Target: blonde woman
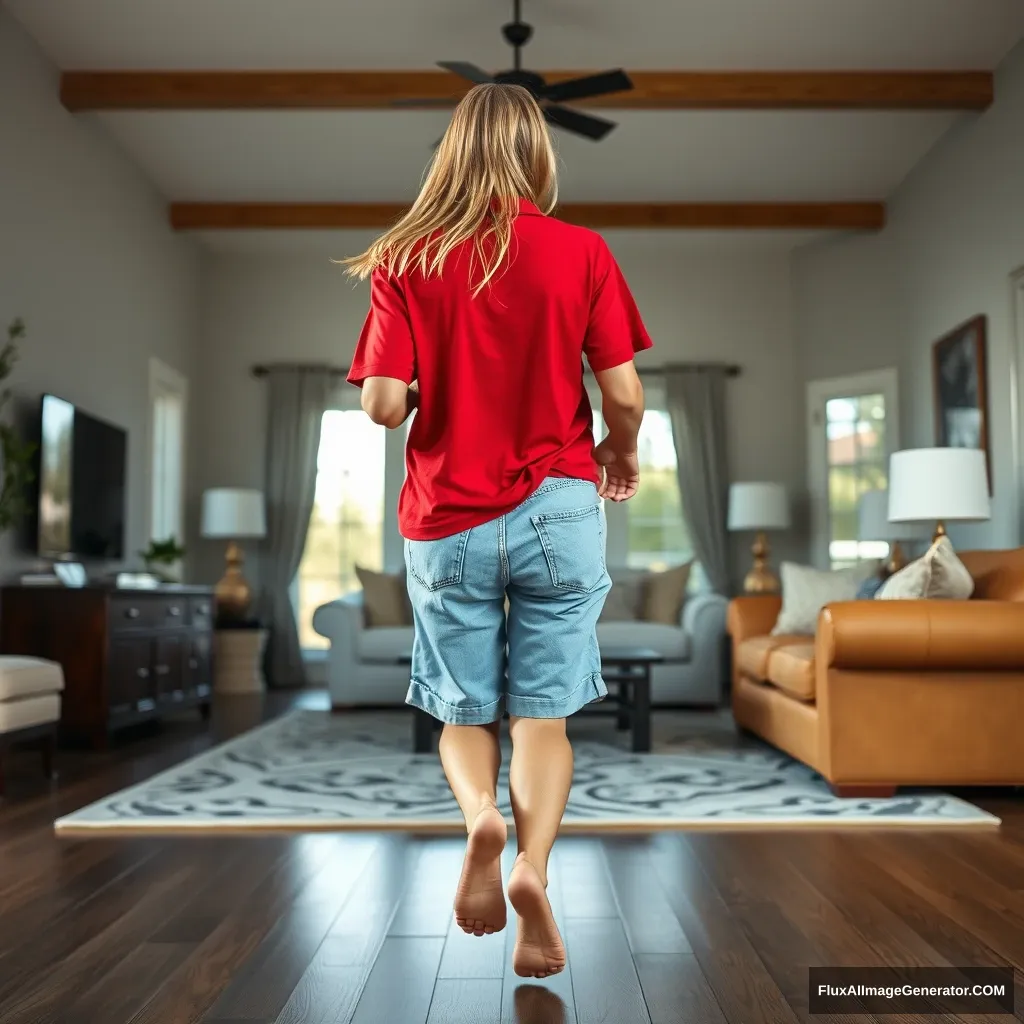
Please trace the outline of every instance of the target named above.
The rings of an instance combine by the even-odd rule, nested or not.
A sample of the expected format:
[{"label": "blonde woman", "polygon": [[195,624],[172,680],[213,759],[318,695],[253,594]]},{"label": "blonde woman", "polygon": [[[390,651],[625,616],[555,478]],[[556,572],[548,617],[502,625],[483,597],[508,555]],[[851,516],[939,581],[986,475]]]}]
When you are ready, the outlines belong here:
[{"label": "blonde woman", "polygon": [[[632,358],[652,344],[621,272],[601,236],[550,217],[556,198],[556,164],[544,116],[532,96],[519,86],[488,84],[475,87],[458,105],[418,197],[407,214],[360,256],[346,261],[350,274],[371,280],[371,305],[348,379],[362,388],[362,406],[375,422],[397,429],[417,409],[407,442],[407,475],[398,506],[416,631],[408,702],[443,722],[440,759],[469,831],[465,861],[455,900],[456,922],[478,936],[503,930],[507,913],[500,864],[508,830],[497,805],[500,719],[508,713],[513,751],[508,778],[519,853],[508,881],[508,897],[519,918],[513,968],[521,976],[544,977],[563,970],[566,956],[546,895],[548,860],[568,798],[574,762],[565,727],[567,716],[605,696],[595,626],[609,588],[600,497],[624,502],[638,490],[637,438],[644,396]],[[595,448],[582,360],[587,360],[601,390],[608,436]]]}]

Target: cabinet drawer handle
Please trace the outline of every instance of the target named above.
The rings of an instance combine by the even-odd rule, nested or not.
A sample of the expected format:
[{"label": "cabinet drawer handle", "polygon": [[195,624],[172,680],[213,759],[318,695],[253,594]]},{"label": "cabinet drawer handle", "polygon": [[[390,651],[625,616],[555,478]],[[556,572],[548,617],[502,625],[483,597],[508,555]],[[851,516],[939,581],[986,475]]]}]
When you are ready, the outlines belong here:
[{"label": "cabinet drawer handle", "polygon": [[189,659],[189,668],[194,669],[198,668],[199,663],[197,659],[193,657]]},{"label": "cabinet drawer handle", "polygon": [[169,615],[173,617],[179,617],[181,614],[181,608],[177,606],[169,606],[168,611]]},{"label": "cabinet drawer handle", "polygon": [[204,616],[208,614],[210,610],[209,605],[204,603],[204,604],[199,605],[197,609],[200,614]]},{"label": "cabinet drawer handle", "polygon": [[145,698],[138,701],[136,706],[138,711],[143,712],[153,710],[156,706],[155,702],[150,698]]},{"label": "cabinet drawer handle", "polygon": [[144,679],[149,678],[150,672],[149,668],[143,667],[137,668],[137,673],[138,677]]},{"label": "cabinet drawer handle", "polygon": [[137,619],[140,615],[140,609],[137,607],[129,607],[125,612],[125,616],[130,619]]},{"label": "cabinet drawer handle", "polygon": [[161,676],[169,673],[170,669],[169,665],[161,665],[156,665],[156,674]]}]

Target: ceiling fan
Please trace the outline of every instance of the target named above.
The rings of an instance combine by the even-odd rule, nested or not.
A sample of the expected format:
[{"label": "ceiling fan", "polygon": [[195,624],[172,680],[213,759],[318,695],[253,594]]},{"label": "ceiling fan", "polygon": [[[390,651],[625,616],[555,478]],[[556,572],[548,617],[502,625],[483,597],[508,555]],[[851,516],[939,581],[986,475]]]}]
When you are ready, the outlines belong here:
[{"label": "ceiling fan", "polygon": [[[440,61],[437,65],[475,84],[494,83],[515,84],[527,88],[541,105],[546,119],[549,123],[562,129],[595,141],[602,139],[617,125],[613,122],[561,105],[568,101],[580,100],[632,89],[634,84],[623,70],[618,69],[554,83],[547,83],[542,76],[522,67],[522,49],[533,36],[533,28],[521,20],[521,0],[513,0],[513,20],[502,27],[502,33],[514,52],[513,69],[492,76],[472,63],[459,61]],[[437,106],[436,101],[414,101],[400,105],[422,105]]]}]

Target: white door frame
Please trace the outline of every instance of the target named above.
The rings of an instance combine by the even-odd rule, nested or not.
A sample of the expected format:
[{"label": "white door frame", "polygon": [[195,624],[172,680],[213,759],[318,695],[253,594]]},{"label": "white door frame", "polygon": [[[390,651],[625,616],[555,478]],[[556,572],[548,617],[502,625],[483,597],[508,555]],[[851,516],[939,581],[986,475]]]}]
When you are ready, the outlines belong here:
[{"label": "white door frame", "polygon": [[899,448],[899,428],[900,424],[898,378],[898,372],[894,367],[875,371],[807,382],[808,487],[810,500],[811,556],[813,564],[822,568],[829,568],[829,529],[827,459],[827,439],[821,418],[825,404],[830,399],[881,392],[885,399],[885,432],[887,457]]},{"label": "white door frame", "polygon": [[1020,267],[1011,277],[1013,296],[1013,308],[1015,335],[1010,354],[1011,452],[1016,498],[1017,544],[1024,544],[1024,456],[1024,267]]},{"label": "white door frame", "polygon": [[180,528],[177,540],[181,545],[187,532],[186,523],[186,502],[187,460],[189,437],[189,419],[188,415],[189,387],[188,379],[177,370],[155,357],[149,357],[149,407],[147,417],[146,443],[147,487],[146,501],[147,517],[147,540],[167,538],[153,538],[154,522],[153,493],[153,448],[155,437],[154,413],[156,400],[161,394],[171,393],[180,397],[182,405],[182,448],[180,453],[179,518]]}]

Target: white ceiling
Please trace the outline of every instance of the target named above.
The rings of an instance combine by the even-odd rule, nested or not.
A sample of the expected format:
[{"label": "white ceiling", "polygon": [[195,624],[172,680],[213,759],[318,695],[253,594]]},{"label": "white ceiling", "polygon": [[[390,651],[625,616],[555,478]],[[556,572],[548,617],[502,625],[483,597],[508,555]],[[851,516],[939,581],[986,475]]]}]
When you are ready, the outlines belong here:
[{"label": "white ceiling", "polygon": [[[740,69],[907,68],[975,69],[994,67],[1024,32],[1024,2],[1013,0],[524,0],[524,18],[537,29],[526,62],[537,68],[597,68],[608,64],[635,68]],[[495,68],[508,65],[508,51],[498,31],[512,10],[506,0],[7,0],[7,5],[62,68],[413,68],[430,66],[435,60],[462,59]]]},{"label": "white ceiling", "polygon": [[[994,69],[1024,33],[1024,0],[524,0],[524,16],[537,29],[525,63],[535,68],[800,69]],[[437,59],[466,59],[497,70],[510,59],[499,32],[512,4],[494,0],[5,0],[8,7],[61,69],[313,68],[332,69],[429,67]],[[563,169],[563,198],[579,201],[734,201],[886,199],[952,124],[971,115],[944,113],[606,111],[620,127],[598,145],[556,132]],[[83,115],[109,134],[169,200],[280,201],[401,201],[411,197],[447,117],[442,111],[371,111],[207,112],[121,112]],[[311,236],[297,232],[288,243],[271,243],[273,233],[257,232],[229,244],[218,232],[204,237],[215,248],[292,245]]]}]

